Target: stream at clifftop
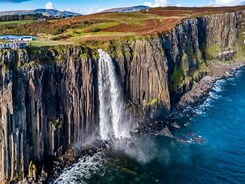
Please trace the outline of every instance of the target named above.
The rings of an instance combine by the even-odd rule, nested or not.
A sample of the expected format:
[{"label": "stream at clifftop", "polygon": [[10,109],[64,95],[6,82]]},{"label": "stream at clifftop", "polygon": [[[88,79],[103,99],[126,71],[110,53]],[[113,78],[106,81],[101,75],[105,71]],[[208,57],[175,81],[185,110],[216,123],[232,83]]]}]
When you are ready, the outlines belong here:
[{"label": "stream at clifftop", "polygon": [[[97,153],[93,156],[88,156],[72,167],[63,175],[59,183],[77,183],[100,184],[152,184],[156,183],[165,184],[202,184],[206,183],[213,184],[240,184],[245,183],[245,86],[245,69],[241,69],[234,77],[216,82],[215,87],[210,92],[210,96],[203,105],[199,106],[195,111],[196,115],[188,119],[189,126],[177,130],[173,132],[174,136],[182,139],[180,139],[149,135],[138,138],[133,145],[120,143],[117,146],[124,149],[126,151],[114,151],[117,149],[110,149],[104,153]],[[195,138],[201,138],[202,142],[195,141]]]}]

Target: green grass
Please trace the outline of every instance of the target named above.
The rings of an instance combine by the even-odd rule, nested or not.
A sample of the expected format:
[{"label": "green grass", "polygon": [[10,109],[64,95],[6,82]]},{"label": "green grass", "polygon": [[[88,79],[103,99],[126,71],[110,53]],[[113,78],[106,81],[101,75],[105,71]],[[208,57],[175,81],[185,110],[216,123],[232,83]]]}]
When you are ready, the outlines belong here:
[{"label": "green grass", "polygon": [[[0,22],[0,34],[32,35],[36,35],[44,40],[52,40],[50,41],[37,41],[30,44],[40,47],[41,46],[52,46],[72,43],[76,45],[78,44],[85,45],[90,41],[94,46],[99,44],[95,42],[116,41],[121,38],[134,37],[140,38],[150,36],[158,36],[158,33],[164,33],[170,30],[175,26],[181,23],[181,20],[193,16],[200,16],[208,13],[211,11],[216,13],[226,11],[223,9],[231,10],[228,8],[220,8],[222,9],[214,8],[192,8],[194,9],[186,8],[169,7],[167,8],[155,8],[151,9],[147,12],[119,13],[102,13],[84,16],[79,16],[74,18],[44,21],[39,22],[30,20],[11,21],[5,22]],[[207,55],[211,58],[216,58],[219,50],[216,44],[215,46],[210,46],[207,51]],[[185,54],[195,56],[192,50],[187,50]],[[201,63],[199,55],[196,57],[197,61]],[[230,8],[234,11],[236,8]],[[245,9],[245,8],[237,8],[238,9]]]},{"label": "green grass", "polygon": [[175,88],[181,85],[183,80],[184,80],[185,74],[185,72],[183,68],[179,68],[175,67],[174,70],[174,71],[171,77],[171,84],[173,88]]},{"label": "green grass", "polygon": [[221,47],[219,45],[215,44],[216,45],[208,46],[207,45],[206,52],[208,59],[216,59],[219,55],[221,52]]},{"label": "green grass", "polygon": [[151,19],[161,19],[165,18],[163,16],[159,16],[154,14],[144,13],[137,12],[134,12],[130,13],[126,13],[122,14],[116,13],[103,15],[105,16],[102,17],[110,21],[117,22],[118,24],[123,23],[127,24],[138,25],[142,24],[142,20],[143,21]]},{"label": "green grass", "polygon": [[114,13],[112,14],[107,14],[102,16],[98,19],[90,20],[86,20],[80,23],[81,24],[74,25],[70,28],[64,31],[63,33],[53,37],[56,40],[62,39],[62,37],[66,38],[67,36],[70,41],[75,42],[78,40],[90,38],[111,37],[122,37],[135,35],[137,33],[129,32],[120,32],[112,31],[114,32],[100,31],[102,30],[113,27],[123,24],[132,25],[132,26],[137,25],[141,25],[144,21],[148,19],[155,18],[161,19],[164,18],[157,15],[149,14],[136,13],[132,13],[122,14]]},{"label": "green grass", "polygon": [[0,25],[4,25],[13,24],[26,24],[31,23],[34,21],[32,20],[18,20],[14,21],[8,21],[0,22]]},{"label": "green grass", "polygon": [[27,45],[36,47],[51,46],[66,45],[70,45],[71,43],[63,41],[49,41],[51,40],[45,41],[39,40],[36,40],[29,42],[29,44]]},{"label": "green grass", "polygon": [[205,62],[199,64],[197,69],[191,73],[189,77],[193,79],[194,81],[198,80],[201,76],[201,74],[205,73],[209,73],[210,71]]},{"label": "green grass", "polygon": [[150,100],[148,104],[146,105],[152,106],[157,103],[157,98],[153,98],[155,99]]},{"label": "green grass", "polygon": [[8,43],[8,42],[4,40],[0,40],[0,44],[7,43]]},{"label": "green grass", "polygon": [[[154,14],[148,13],[137,12],[133,13],[110,13],[106,14],[96,15],[87,19],[82,17],[74,19],[66,20],[54,20],[44,22],[26,21],[14,21],[4,22],[0,23],[0,33],[9,34],[16,34],[37,35],[41,34],[45,40],[52,40],[47,42],[39,41],[31,43],[34,46],[51,46],[67,42],[71,43],[76,44],[87,42],[87,40],[102,41],[109,40],[113,40],[124,37],[133,36],[140,36],[141,33],[138,33],[137,26],[140,30],[145,29],[146,21],[154,19],[160,21],[166,18],[165,16],[161,16]],[[128,31],[122,28],[126,26],[130,27]],[[63,41],[61,42],[55,42],[57,41]]]},{"label": "green grass", "polygon": [[245,32],[244,28],[239,34],[238,36],[238,40],[236,44],[236,53],[234,59],[235,57],[235,61],[243,61],[245,57],[245,45],[244,40],[245,42],[245,36],[243,36],[243,32]]}]

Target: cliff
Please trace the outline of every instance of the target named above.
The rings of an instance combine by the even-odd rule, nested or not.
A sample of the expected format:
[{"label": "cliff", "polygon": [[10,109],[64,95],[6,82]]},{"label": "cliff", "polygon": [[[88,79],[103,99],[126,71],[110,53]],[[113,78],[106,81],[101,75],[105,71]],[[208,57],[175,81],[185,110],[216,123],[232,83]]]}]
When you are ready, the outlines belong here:
[{"label": "cliff", "polygon": [[[49,156],[60,156],[73,143],[78,142],[86,136],[95,133],[95,122],[97,122],[97,103],[95,103],[97,94],[95,62],[92,57],[86,58],[83,57],[81,48],[68,48],[59,51],[63,58],[59,58],[56,58],[57,51],[44,49],[41,50],[37,49],[33,51],[28,50],[8,51],[4,51],[0,54],[2,59],[1,86],[0,88],[1,92],[0,101],[1,110],[0,114],[1,120],[0,129],[1,127],[0,163],[1,167],[0,171],[2,179],[9,179],[22,178],[28,174],[27,170],[31,161],[37,163],[49,158]],[[45,63],[47,64],[38,64],[38,62]],[[62,63],[57,61],[62,59]]]},{"label": "cliff", "polygon": [[121,78],[123,82],[125,93],[133,106],[137,113],[141,112],[141,116],[146,117],[155,117],[159,115],[165,115],[172,111],[182,95],[191,89],[194,83],[198,81],[209,72],[209,64],[218,61],[241,61],[245,56],[245,41],[244,34],[245,22],[244,23],[245,10],[235,12],[211,15],[204,16],[196,19],[189,19],[183,20],[181,24],[177,26],[171,31],[164,34],[160,34],[139,40],[129,40],[120,42],[116,44],[112,42],[108,50],[111,55],[118,63],[120,70]]},{"label": "cliff", "polygon": [[[0,63],[1,67],[0,80],[0,142],[0,175],[1,181],[19,180],[28,175],[31,176],[30,167],[35,168],[35,164],[41,163],[53,156],[56,157],[64,153],[70,145],[83,140],[87,135],[96,134],[98,126],[98,87],[97,83],[98,57],[96,50],[83,47],[62,46],[64,47],[57,47],[29,48],[15,51],[7,50],[0,50]],[[139,39],[127,39],[112,41],[104,49],[110,54],[113,59],[124,89],[125,99],[132,112],[142,118],[153,118],[166,116],[172,111],[182,95],[191,89],[194,83],[198,81],[209,72],[209,62],[232,60],[237,61],[245,58],[244,31],[245,10],[240,10],[232,13],[225,13],[184,20],[170,32],[164,33]]]}]

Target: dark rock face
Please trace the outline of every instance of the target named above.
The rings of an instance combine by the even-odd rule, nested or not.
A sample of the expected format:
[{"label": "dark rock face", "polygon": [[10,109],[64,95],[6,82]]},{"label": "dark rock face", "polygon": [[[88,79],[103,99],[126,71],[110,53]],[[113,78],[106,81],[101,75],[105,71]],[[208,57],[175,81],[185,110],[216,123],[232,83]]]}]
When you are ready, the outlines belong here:
[{"label": "dark rock face", "polygon": [[148,40],[136,40],[133,44],[129,45],[122,43],[121,51],[124,55],[118,59],[118,62],[125,93],[130,103],[133,107],[133,112],[140,115],[142,117],[155,116],[155,112],[159,110],[158,114],[162,114],[159,112],[163,112],[163,114],[167,114],[170,110],[169,82],[168,81],[168,65],[166,56],[162,47],[160,39],[152,39]]},{"label": "dark rock face", "polygon": [[245,11],[238,11],[233,13],[228,13],[206,16],[200,18],[183,20],[181,24],[177,26],[171,31],[165,34],[161,34],[146,39],[133,41],[123,41],[116,45],[112,45],[109,51],[119,64],[120,72],[123,83],[126,96],[133,108],[133,112],[138,114],[142,117],[156,117],[168,114],[180,99],[182,95],[191,89],[194,83],[199,81],[210,72],[208,66],[210,62],[232,60],[239,61],[241,56],[245,57],[244,52],[244,37],[240,36],[245,32],[244,26],[245,22]]},{"label": "dark rock face", "polygon": [[[98,112],[97,59],[94,59],[92,51],[77,47],[71,48],[65,47],[61,50],[43,49],[33,51],[27,50],[10,51],[6,50],[0,51],[0,64],[3,70],[0,74],[0,153],[0,173],[1,183],[16,179],[19,180],[27,176],[29,164],[42,162],[52,156],[61,156],[67,148],[74,143],[81,141],[86,137],[97,132],[99,119]],[[132,112],[142,118],[152,118],[164,116],[169,114],[182,95],[191,89],[194,83],[198,81],[209,72],[208,65],[209,61],[224,60],[239,60],[239,56],[244,56],[239,48],[244,47],[244,39],[239,36],[244,30],[245,11],[240,11],[233,13],[227,13],[208,16],[196,19],[188,19],[168,33],[139,40],[128,40],[112,43],[107,52],[116,60],[118,74],[121,79],[126,101]]]},{"label": "dark rock face", "polygon": [[[0,114],[1,120],[0,126],[1,130],[0,158],[1,172],[1,179],[14,179],[17,177],[22,177],[27,175],[27,169],[31,160],[35,163],[47,159],[50,155],[55,156],[59,156],[73,143],[81,141],[86,136],[95,133],[96,111],[97,111],[96,104],[96,73],[94,73],[95,63],[92,59],[84,59],[76,58],[80,54],[78,50],[74,49],[67,52],[67,60],[54,66],[47,65],[36,67],[32,69],[27,69],[4,72],[1,73],[1,97],[1,110]],[[13,58],[14,62],[22,62],[23,58],[30,57],[26,55],[20,55],[19,58]],[[7,53],[8,57],[8,62],[11,62],[11,57],[18,54],[12,51]]]}]

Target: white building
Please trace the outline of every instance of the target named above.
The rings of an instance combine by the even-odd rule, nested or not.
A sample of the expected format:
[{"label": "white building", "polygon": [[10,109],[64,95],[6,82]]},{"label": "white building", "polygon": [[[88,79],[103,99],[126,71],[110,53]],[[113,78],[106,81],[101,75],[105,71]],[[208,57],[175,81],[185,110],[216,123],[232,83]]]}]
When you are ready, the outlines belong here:
[{"label": "white building", "polygon": [[29,41],[32,41],[33,39],[33,37],[31,36],[22,36],[21,39],[23,41],[27,41],[25,42]]}]

